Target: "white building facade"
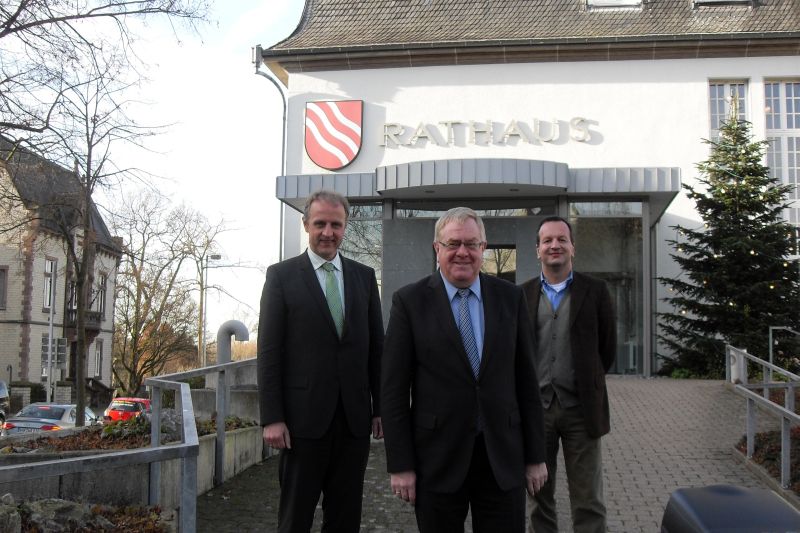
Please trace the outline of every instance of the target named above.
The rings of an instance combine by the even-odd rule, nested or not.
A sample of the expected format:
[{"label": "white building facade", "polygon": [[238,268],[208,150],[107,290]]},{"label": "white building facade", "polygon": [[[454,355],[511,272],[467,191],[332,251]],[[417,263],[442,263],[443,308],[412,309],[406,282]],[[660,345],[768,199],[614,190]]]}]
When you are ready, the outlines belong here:
[{"label": "white building facade", "polygon": [[[752,122],[755,138],[772,140],[767,164],[786,182],[797,186],[800,150],[800,3],[784,0],[714,2],[685,0],[613,1],[587,0],[477,2],[464,0],[401,3],[374,2],[358,7],[353,2],[309,0],[297,31],[286,40],[260,53],[260,58],[287,87],[286,170],[277,180],[276,194],[287,206],[284,223],[283,258],[299,254],[305,246],[298,210],[309,193],[322,187],[340,191],[359,207],[352,221],[364,228],[344,251],[379,268],[386,319],[392,291],[433,271],[433,222],[444,210],[461,204],[476,208],[485,218],[490,255],[511,254],[505,276],[519,284],[540,273],[535,254],[535,231],[541,217],[555,213],[570,219],[575,229],[576,269],[606,279],[616,302],[619,345],[615,372],[649,375],[658,370],[657,311],[665,311],[658,277],[678,274],[665,241],[677,237],[673,225],[700,226],[694,206],[681,191],[681,183],[695,183],[697,163],[709,157],[708,139],[730,110],[731,93],[739,98],[740,116]],[[348,142],[324,133],[352,120],[339,120],[330,102],[362,102],[357,150],[348,150]],[[795,188],[787,219],[800,225],[800,196]],[[334,156],[333,163],[318,155],[321,142]]]}]

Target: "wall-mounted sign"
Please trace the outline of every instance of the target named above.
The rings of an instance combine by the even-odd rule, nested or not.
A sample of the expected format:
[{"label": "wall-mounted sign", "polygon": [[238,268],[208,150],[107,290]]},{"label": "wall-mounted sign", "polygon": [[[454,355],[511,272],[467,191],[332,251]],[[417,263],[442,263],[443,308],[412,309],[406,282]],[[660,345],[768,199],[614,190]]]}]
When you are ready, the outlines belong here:
[{"label": "wall-mounted sign", "polygon": [[337,170],[349,165],[355,158],[361,149],[362,131],[363,101],[357,100],[347,101],[329,101],[307,102],[305,112],[305,148],[309,157],[316,165],[329,170]]},{"label": "wall-mounted sign", "polygon": [[426,143],[442,146],[488,145],[502,145],[520,142],[534,144],[560,142],[568,140],[579,142],[587,142],[591,140],[590,121],[582,117],[575,117],[567,121],[556,120],[546,121],[535,119],[529,122],[514,119],[507,123],[491,121],[449,120],[433,124],[421,122],[416,128],[397,123],[385,123],[383,127],[383,140],[380,146],[393,147],[422,147]]}]

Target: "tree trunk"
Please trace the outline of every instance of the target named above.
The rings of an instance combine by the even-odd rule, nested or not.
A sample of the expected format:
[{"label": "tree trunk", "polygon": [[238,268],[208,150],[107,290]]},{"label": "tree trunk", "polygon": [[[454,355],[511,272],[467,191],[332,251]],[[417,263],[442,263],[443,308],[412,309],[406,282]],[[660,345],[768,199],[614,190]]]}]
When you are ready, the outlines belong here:
[{"label": "tree trunk", "polygon": [[82,209],[82,225],[83,236],[81,244],[81,256],[79,262],[80,266],[76,273],[76,323],[77,343],[75,384],[76,388],[76,427],[85,426],[85,416],[86,398],[85,389],[87,373],[87,351],[88,347],[86,325],[87,307],[89,303],[88,292],[93,283],[93,279],[95,252],[95,235],[91,223],[91,193],[89,187],[85,187],[85,194]]}]

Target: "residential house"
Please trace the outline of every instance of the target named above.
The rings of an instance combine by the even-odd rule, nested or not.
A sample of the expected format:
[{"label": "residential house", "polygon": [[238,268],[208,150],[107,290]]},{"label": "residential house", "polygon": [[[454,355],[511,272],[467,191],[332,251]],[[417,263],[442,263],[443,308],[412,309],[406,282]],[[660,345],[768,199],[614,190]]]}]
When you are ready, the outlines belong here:
[{"label": "residential house", "polygon": [[[74,207],[82,189],[74,173],[0,137],[0,377],[15,382],[46,382],[48,367],[48,340],[52,337],[53,381],[74,380],[77,342],[76,323],[76,296],[73,267],[67,256],[63,228],[68,227],[79,240],[81,235]],[[87,342],[87,386],[93,393],[107,390],[111,384],[112,339],[114,324],[114,301],[116,272],[121,254],[121,241],[112,237],[96,206],[91,204],[91,215],[97,243],[92,282],[89,297],[91,305],[86,318]]]}]

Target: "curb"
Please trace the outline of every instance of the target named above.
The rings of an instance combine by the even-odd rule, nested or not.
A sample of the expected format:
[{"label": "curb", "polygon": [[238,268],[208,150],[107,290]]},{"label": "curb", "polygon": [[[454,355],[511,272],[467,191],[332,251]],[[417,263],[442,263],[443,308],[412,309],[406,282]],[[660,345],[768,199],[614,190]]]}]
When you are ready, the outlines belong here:
[{"label": "curb", "polygon": [[800,511],[800,497],[791,490],[781,487],[780,482],[775,478],[765,469],[753,461],[747,458],[746,455],[734,447],[732,451],[732,455],[741,462],[753,473],[757,476],[771,488],[775,492],[788,503],[793,506],[796,510]]}]

